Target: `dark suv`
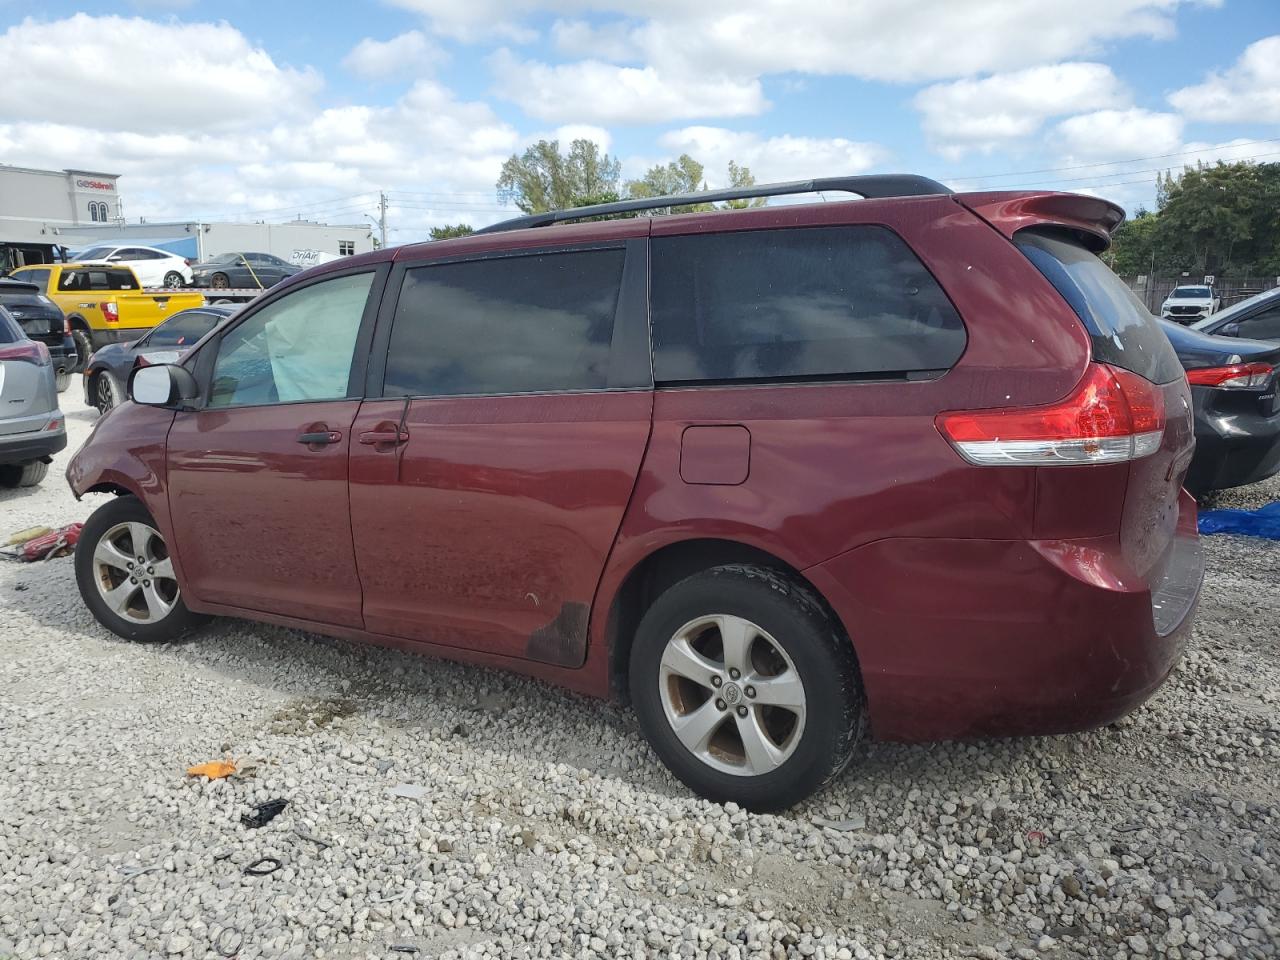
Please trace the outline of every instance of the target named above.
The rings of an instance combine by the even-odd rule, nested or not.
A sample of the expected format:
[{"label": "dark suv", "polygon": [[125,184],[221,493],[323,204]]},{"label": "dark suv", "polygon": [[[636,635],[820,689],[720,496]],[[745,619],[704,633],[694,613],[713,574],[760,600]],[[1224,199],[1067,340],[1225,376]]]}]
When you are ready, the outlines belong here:
[{"label": "dark suv", "polygon": [[69,386],[71,374],[77,369],[81,360],[67,320],[61,308],[44,294],[40,286],[36,284],[0,277],[0,307],[5,307],[26,336],[45,345],[54,367],[56,389],[60,394]]},{"label": "dark suv", "polygon": [[[597,696],[629,695],[653,748],[682,781],[707,797],[773,810],[805,797],[844,768],[864,734],[896,740],[1074,731],[1110,722],[1147,699],[1171,671],[1185,642],[1203,573],[1193,502],[1180,488],[1194,446],[1187,379],[1160,327],[1098,258],[1123,212],[1099,198],[1051,193],[954,194],[927,178],[873,175],[625,202],[522,218],[462,239],[383,250],[318,267],[280,285],[195,346],[179,366],[146,366],[132,373],[131,402],[108,413],[68,468],[72,490],[119,493],[87,522],[75,561],[82,596],[101,623],[129,639],[170,640],[211,614],[239,616],[518,670]],[[848,190],[862,201],[556,225],[590,216],[812,190]]]}]

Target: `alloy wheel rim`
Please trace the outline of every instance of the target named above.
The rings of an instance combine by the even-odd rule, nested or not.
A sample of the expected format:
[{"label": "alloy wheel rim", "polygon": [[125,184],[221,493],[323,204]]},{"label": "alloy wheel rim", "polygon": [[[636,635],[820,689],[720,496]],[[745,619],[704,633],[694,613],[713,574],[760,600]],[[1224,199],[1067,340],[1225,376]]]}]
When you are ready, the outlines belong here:
[{"label": "alloy wheel rim", "polygon": [[783,646],[761,627],[741,617],[719,614],[697,618],[682,626],[669,640],[661,657],[658,681],[664,715],[677,739],[698,760],[717,771],[739,776],[760,776],[778,769],[792,756],[803,734],[807,709],[803,681]]},{"label": "alloy wheel rim", "polygon": [[100,596],[112,612],[126,621],[141,624],[157,623],[169,615],[177,604],[179,589],[164,540],[156,529],[142,522],[130,521],[113,526],[99,539],[93,554],[94,578]]},{"label": "alloy wheel rim", "polygon": [[114,406],[114,397],[112,387],[110,382],[105,374],[100,374],[97,381],[98,409],[104,413]]}]

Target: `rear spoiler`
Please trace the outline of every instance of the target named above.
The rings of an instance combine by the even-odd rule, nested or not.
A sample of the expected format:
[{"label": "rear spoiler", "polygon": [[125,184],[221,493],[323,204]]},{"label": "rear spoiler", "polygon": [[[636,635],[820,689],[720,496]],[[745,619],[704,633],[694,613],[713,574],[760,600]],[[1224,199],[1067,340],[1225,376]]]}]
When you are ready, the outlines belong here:
[{"label": "rear spoiler", "polygon": [[1072,232],[1094,252],[1102,252],[1110,246],[1112,232],[1126,219],[1124,209],[1109,201],[1088,195],[1060,192],[993,191],[956,194],[954,198],[1010,239],[1020,230],[1035,226],[1057,226]]},{"label": "rear spoiler", "polygon": [[13,294],[37,294],[41,292],[41,287],[37,284],[6,278],[0,278],[0,294],[6,293]]}]

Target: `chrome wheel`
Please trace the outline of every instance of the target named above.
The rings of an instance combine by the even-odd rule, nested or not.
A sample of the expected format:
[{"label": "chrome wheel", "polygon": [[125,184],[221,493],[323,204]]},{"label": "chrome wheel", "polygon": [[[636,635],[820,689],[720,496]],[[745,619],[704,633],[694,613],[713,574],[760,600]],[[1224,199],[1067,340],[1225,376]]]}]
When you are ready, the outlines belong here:
[{"label": "chrome wheel", "polygon": [[98,541],[93,554],[94,579],[99,593],[108,608],[121,618],[139,624],[156,623],[168,616],[178,600],[179,590],[165,543],[157,530],[145,523],[133,521],[114,525]]},{"label": "chrome wheel", "polygon": [[732,615],[703,616],[684,625],[668,640],[659,669],[659,692],[665,716],[677,738],[698,760],[718,771],[740,776],[758,776],[775,770],[791,756],[803,735],[806,712],[805,687],[789,655],[773,637],[752,622]]},{"label": "chrome wheel", "polygon": [[175,271],[166,273],[163,279],[163,285],[168,288],[178,288],[186,286],[182,274]]}]

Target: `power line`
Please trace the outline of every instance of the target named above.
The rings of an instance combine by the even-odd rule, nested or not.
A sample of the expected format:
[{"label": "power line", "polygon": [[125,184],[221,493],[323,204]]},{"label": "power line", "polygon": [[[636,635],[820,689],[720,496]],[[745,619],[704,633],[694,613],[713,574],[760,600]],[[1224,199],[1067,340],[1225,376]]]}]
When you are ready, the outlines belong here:
[{"label": "power line", "polygon": [[1032,170],[971,176],[961,175],[948,176],[943,179],[967,181],[992,179],[1076,170],[1097,167],[1119,165],[1171,158],[1218,151],[1228,148],[1234,148],[1280,141],[1280,137],[1275,137],[1241,142],[1181,152],[1127,159]]}]

